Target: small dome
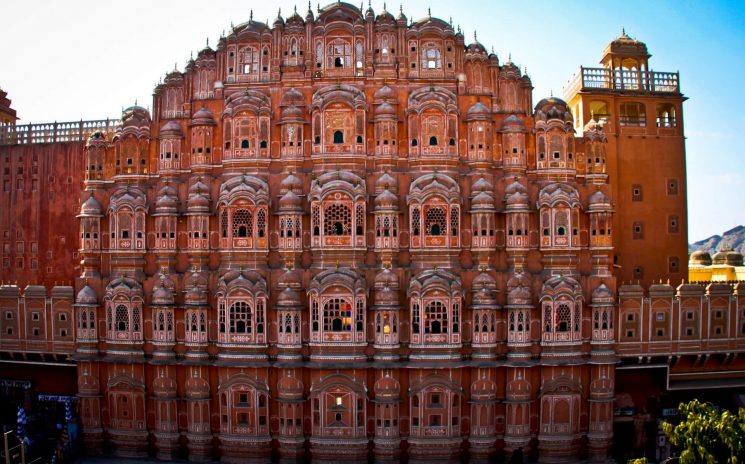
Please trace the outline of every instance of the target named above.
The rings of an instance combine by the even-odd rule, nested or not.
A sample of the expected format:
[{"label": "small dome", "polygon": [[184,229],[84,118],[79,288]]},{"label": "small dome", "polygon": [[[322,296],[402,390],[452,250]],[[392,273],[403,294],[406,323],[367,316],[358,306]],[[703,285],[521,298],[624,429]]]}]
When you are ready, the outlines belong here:
[{"label": "small dome", "polygon": [[493,187],[491,183],[483,177],[481,177],[475,181],[471,187],[471,192],[482,192],[493,193]]},{"label": "small dome", "polygon": [[480,191],[472,200],[472,209],[495,209],[495,201],[492,195],[484,191]]},{"label": "small dome", "polygon": [[291,306],[302,306],[302,301],[297,291],[289,287],[285,287],[279,294],[277,298],[277,306],[282,306],[286,307]]},{"label": "small dome", "polygon": [[283,212],[296,211],[302,211],[303,207],[301,198],[292,190],[288,190],[279,200],[279,210]]},{"label": "small dome", "polygon": [[86,147],[105,147],[107,143],[105,134],[100,131],[96,131],[91,133],[87,140]]},{"label": "small dome", "polygon": [[161,281],[160,286],[154,288],[152,296],[152,305],[170,305],[174,304],[174,298],[173,291],[165,286],[164,287]]},{"label": "small dome", "polygon": [[472,289],[475,291],[482,288],[496,289],[496,282],[494,278],[490,274],[485,272],[481,272],[480,274],[473,279],[472,285]]},{"label": "small dome", "polygon": [[82,204],[80,211],[80,216],[85,217],[103,217],[103,210],[102,206],[98,200],[91,194],[87,200]]},{"label": "small dome", "polygon": [[612,291],[602,282],[598,287],[593,290],[592,295],[592,303],[595,304],[604,303],[608,303],[612,304],[614,301],[614,297]]},{"label": "small dome", "polygon": [[481,54],[486,55],[487,53],[485,47],[480,43],[476,41],[468,45],[467,49],[467,53],[472,54]]},{"label": "small dome", "polygon": [[304,106],[304,95],[298,90],[294,88],[291,88],[283,94],[281,101],[280,106],[284,107],[287,106]]},{"label": "small dome", "polygon": [[173,120],[166,123],[161,129],[159,133],[160,137],[182,137],[183,135],[180,124]]},{"label": "small dome", "polygon": [[280,120],[280,123],[284,124],[287,123],[305,123],[304,111],[298,107],[293,104],[282,109]]},{"label": "small dome", "polygon": [[384,8],[376,17],[376,22],[389,21],[395,21],[395,19],[393,15],[385,9],[385,5],[384,4]]},{"label": "small dome", "polygon": [[377,289],[387,288],[398,289],[399,287],[399,280],[397,274],[391,270],[386,268],[377,273],[374,282],[374,287]]},{"label": "small dome", "polygon": [[208,304],[207,298],[207,294],[195,283],[185,294],[185,305],[204,305]]},{"label": "small dome", "polygon": [[210,204],[207,196],[203,194],[190,194],[190,195],[187,201],[187,208],[188,212],[193,213],[209,213],[209,208]]},{"label": "small dome", "polygon": [[394,107],[388,102],[384,102],[376,107],[374,114],[376,119],[387,118],[392,119],[396,118],[396,111]]},{"label": "small dome", "polygon": [[611,208],[610,200],[607,195],[600,190],[598,190],[590,196],[589,201],[589,211],[608,210]]},{"label": "small dome", "polygon": [[725,262],[727,265],[734,266],[743,266],[743,255],[736,251],[731,251],[726,254]]},{"label": "small dome", "polygon": [[374,93],[374,100],[396,100],[397,97],[395,92],[389,85],[384,85]]},{"label": "small dome", "polygon": [[385,189],[381,193],[377,195],[374,201],[375,207],[377,209],[398,209],[398,197],[393,193],[389,190]]},{"label": "small dome", "polygon": [[207,107],[203,106],[192,117],[190,125],[216,125],[213,114]]},{"label": "small dome", "polygon": [[277,384],[277,392],[279,397],[285,399],[302,399],[304,390],[302,381],[296,377],[290,376],[289,375],[281,378]]},{"label": "small dome", "polygon": [[508,296],[507,300],[509,305],[532,305],[532,298],[531,293],[529,287],[519,285],[515,287],[508,292]]},{"label": "small dome", "polygon": [[298,273],[288,268],[278,279],[277,284],[278,288],[287,288],[300,289],[302,286],[301,279]]},{"label": "small dome", "polygon": [[396,193],[398,189],[398,182],[396,178],[392,176],[386,171],[376,180],[375,185],[375,192],[380,193],[385,190],[391,190]]},{"label": "small dome", "polygon": [[298,191],[302,189],[302,183],[301,179],[296,176],[292,173],[289,173],[281,180],[280,185],[280,193],[284,193],[289,190]]},{"label": "small dome", "polygon": [[465,121],[491,120],[491,110],[481,102],[477,102],[469,108],[465,117]]},{"label": "small dome", "polygon": [[177,193],[174,188],[169,185],[165,185],[158,193],[158,197],[156,201],[155,214],[175,214],[177,211]]},{"label": "small dome", "polygon": [[528,196],[526,187],[517,180],[516,180],[505,189],[505,200],[507,208],[510,209],[510,207],[517,208],[528,207]]},{"label": "small dome", "polygon": [[85,285],[78,293],[76,297],[76,303],[80,305],[98,305],[97,296],[95,291],[91,286]]},{"label": "small dome", "polygon": [[526,129],[523,120],[515,115],[510,115],[502,122],[501,129],[502,132],[525,132]]},{"label": "small dome", "polygon": [[400,398],[400,393],[401,387],[399,382],[394,378],[386,375],[375,382],[374,389],[376,399],[397,400]]},{"label": "small dome", "polygon": [[690,265],[708,266],[712,264],[712,259],[709,253],[704,250],[696,250],[690,255],[689,262]]}]

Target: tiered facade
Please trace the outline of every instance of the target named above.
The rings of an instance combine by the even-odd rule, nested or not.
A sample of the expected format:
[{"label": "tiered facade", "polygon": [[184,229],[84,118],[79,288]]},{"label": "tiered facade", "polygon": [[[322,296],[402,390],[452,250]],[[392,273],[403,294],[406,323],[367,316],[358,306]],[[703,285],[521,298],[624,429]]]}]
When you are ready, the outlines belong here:
[{"label": "tiered facade", "polygon": [[[55,286],[39,331],[29,332],[28,308],[3,316],[3,351],[74,352],[84,436],[89,450],[110,449],[123,456],[187,454],[194,462],[217,456],[228,462],[313,459],[323,461],[458,459],[465,452],[476,462],[522,449],[545,462],[579,459],[606,461],[612,443],[615,366],[623,315],[618,312],[617,275],[614,247],[619,241],[617,197],[626,198],[608,179],[629,184],[629,173],[616,170],[625,155],[616,142],[629,121],[626,107],[602,121],[574,99],[581,123],[562,99],[546,98],[533,107],[531,80],[511,61],[502,63],[477,42],[466,45],[463,35],[446,22],[429,16],[418,21],[335,2],[317,12],[277,19],[272,26],[251,19],[220,39],[216,51],[205,47],[183,72],[172,71],[155,90],[152,115],[142,107],[127,108],[114,132],[108,122],[90,134],[78,161],[82,199],[76,214],[64,210],[59,224],[76,223],[77,239],[63,272],[77,272],[74,305],[71,286]],[[664,87],[648,88],[649,71],[617,81],[623,61],[603,86],[582,84],[575,92],[580,100],[593,92],[615,98],[631,88],[639,98],[665,100],[674,125],[668,135],[682,146],[681,97],[674,73]],[[4,285],[0,297],[4,308],[21,308],[46,297],[45,287]],[[624,36],[608,46],[617,55],[647,47]],[[675,190],[683,195],[676,242],[686,243],[684,176]],[[6,170],[21,165],[20,148],[4,153]],[[21,225],[35,220],[13,212],[6,229],[8,244],[14,219]],[[3,276],[11,279],[10,266],[26,262],[9,251]],[[46,284],[58,269],[50,265],[33,274]],[[22,196],[11,177],[7,203]],[[15,130],[16,143],[24,143],[24,132]]]}]

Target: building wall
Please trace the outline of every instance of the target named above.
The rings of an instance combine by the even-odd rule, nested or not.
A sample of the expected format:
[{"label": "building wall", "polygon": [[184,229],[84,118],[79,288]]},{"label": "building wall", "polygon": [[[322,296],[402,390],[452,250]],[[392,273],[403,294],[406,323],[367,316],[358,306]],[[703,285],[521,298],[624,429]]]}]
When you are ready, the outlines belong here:
[{"label": "building wall", "polygon": [[[3,350],[11,360],[30,351],[43,357],[56,352],[77,362],[81,414],[87,450],[110,448],[120,456],[142,456],[151,451],[163,459],[187,452],[191,460],[262,461],[273,453],[284,459],[361,460],[371,451],[377,459],[455,459],[466,448],[474,462],[521,449],[544,460],[607,459],[613,434],[615,366],[620,355],[636,361],[678,347],[683,358],[695,344],[678,342],[679,331],[665,330],[658,345],[656,326],[636,329],[628,341],[622,328],[626,309],[646,316],[676,298],[671,287],[650,289],[651,304],[640,287],[618,289],[614,255],[638,261],[655,277],[669,275],[657,257],[625,239],[626,191],[634,181],[626,164],[629,157],[671,150],[663,171],[682,181],[676,199],[658,200],[660,186],[650,181],[648,203],[680,214],[679,235],[668,239],[673,251],[685,233],[683,146],[580,121],[583,136],[577,136],[570,105],[552,96],[533,105],[531,80],[510,61],[504,63],[436,17],[415,22],[335,2],[315,14],[278,19],[272,27],[252,20],[237,27],[213,49],[204,48],[183,72],[170,72],[154,91],[153,114],[138,106],[124,110],[121,123],[66,126],[61,134],[86,143],[34,144],[37,129],[6,132],[15,145],[0,147],[10,189],[2,198],[8,239],[41,233],[37,251],[51,257],[26,272],[26,249],[10,248],[2,292]],[[708,329],[696,342],[717,351],[739,349],[741,333],[730,326],[714,343]],[[38,162],[39,194],[15,184]],[[74,308],[75,330],[61,332],[60,313]],[[66,181],[60,202],[44,202],[63,175]],[[672,139],[682,141],[682,120]]]}]

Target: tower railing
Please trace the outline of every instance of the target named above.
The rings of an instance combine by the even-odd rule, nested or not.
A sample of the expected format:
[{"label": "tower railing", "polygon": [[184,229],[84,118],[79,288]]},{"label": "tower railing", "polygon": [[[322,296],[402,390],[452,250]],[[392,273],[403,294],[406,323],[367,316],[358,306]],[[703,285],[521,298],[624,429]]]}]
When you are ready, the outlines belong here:
[{"label": "tower railing", "polygon": [[93,120],[69,122],[59,122],[21,125],[0,125],[0,145],[19,145],[49,143],[80,142],[84,141],[94,132],[99,131],[105,133],[109,140],[121,123],[119,119],[106,119],[104,120]]},{"label": "tower railing", "polygon": [[580,67],[580,71],[572,78],[564,90],[564,94],[567,99],[581,91],[592,90],[602,90],[625,91],[637,93],[667,93],[676,94],[680,93],[679,72],[665,72],[634,70],[625,69],[595,68]]}]

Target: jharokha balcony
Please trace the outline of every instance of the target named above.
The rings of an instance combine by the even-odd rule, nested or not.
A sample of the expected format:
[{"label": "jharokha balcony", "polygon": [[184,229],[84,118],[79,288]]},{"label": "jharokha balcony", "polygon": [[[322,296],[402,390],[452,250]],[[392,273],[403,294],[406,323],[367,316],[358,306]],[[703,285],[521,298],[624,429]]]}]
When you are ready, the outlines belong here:
[{"label": "jharokha balcony", "polygon": [[609,68],[596,68],[580,67],[580,71],[570,81],[565,90],[566,99],[580,91],[604,89],[614,91],[627,91],[631,93],[657,93],[680,94],[679,72],[662,72],[620,68],[613,69]]},{"label": "jharokha balcony", "polygon": [[18,125],[0,125],[0,145],[34,144],[39,143],[84,142],[95,132],[102,132],[110,139],[121,124],[121,120],[115,119],[79,121]]}]

